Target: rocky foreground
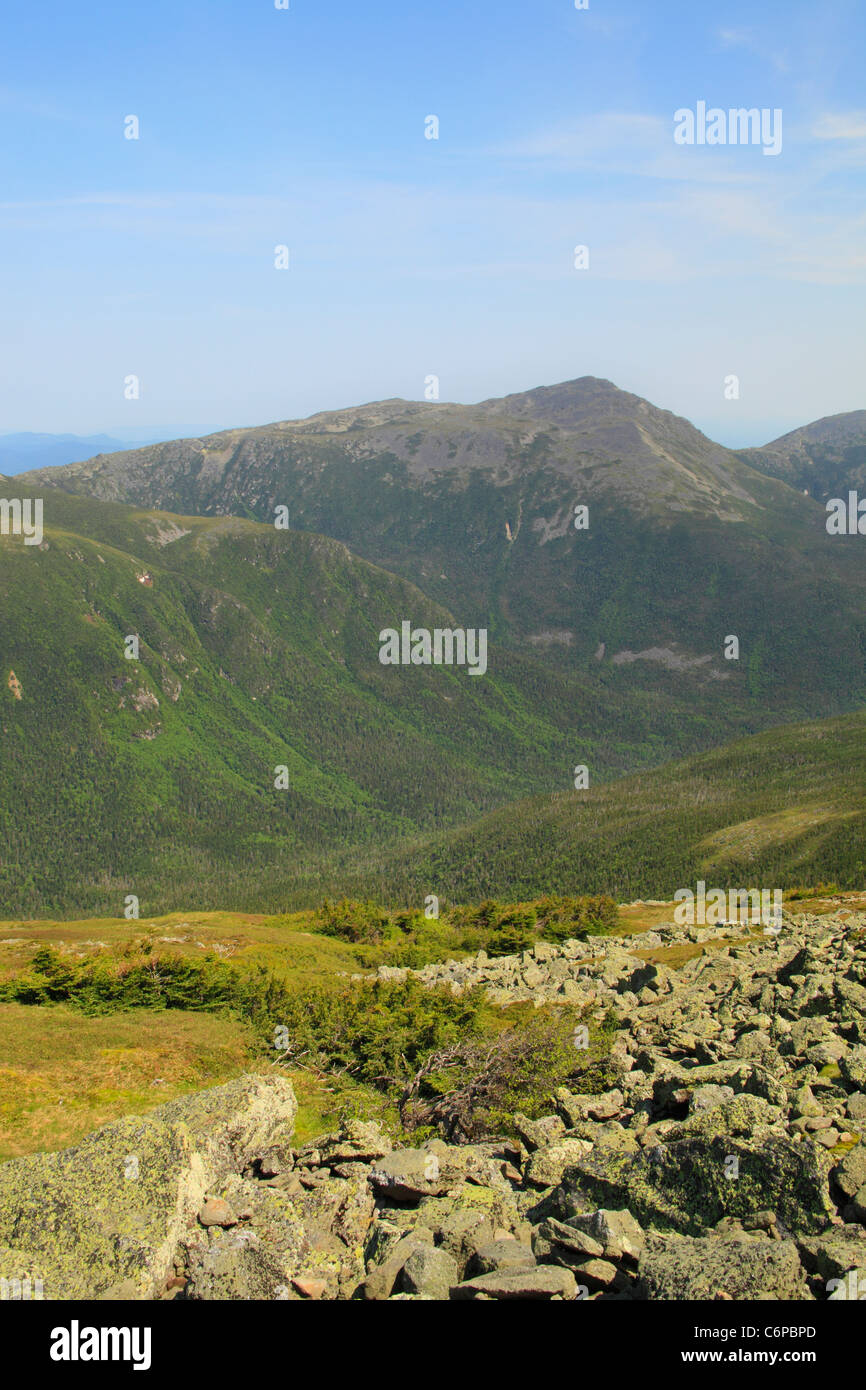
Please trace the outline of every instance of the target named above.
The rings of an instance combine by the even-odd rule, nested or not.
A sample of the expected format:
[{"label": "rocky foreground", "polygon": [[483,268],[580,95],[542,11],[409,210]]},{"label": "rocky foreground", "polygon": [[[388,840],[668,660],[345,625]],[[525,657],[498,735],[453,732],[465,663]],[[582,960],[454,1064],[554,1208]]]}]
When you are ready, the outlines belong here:
[{"label": "rocky foreground", "polygon": [[[458,990],[480,983],[497,999],[568,1000],[600,1017],[612,1007],[621,1025],[613,1048],[616,1087],[599,1096],[557,1090],[543,1119],[514,1118],[519,1139],[459,1146],[432,1139],[419,1148],[395,1147],[376,1125],[358,1122],[301,1149],[291,1144],[297,1104],[291,1087],[280,1075],[252,1075],[107,1126],[68,1151],[14,1160],[0,1167],[0,1278],[30,1282],[45,1298],[340,1299],[841,1299],[866,1297],[866,941],[866,913],[785,918],[780,934],[743,938],[743,928],[674,929],[554,947],[541,943],[521,957],[446,963],[417,973]],[[634,955],[696,941],[708,948],[675,970]]]}]

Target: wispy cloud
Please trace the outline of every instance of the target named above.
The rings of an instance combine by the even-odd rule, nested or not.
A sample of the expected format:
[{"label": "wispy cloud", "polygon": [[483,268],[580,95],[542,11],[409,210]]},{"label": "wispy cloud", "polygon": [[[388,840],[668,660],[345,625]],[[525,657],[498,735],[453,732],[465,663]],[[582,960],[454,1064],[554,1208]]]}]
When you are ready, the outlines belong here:
[{"label": "wispy cloud", "polygon": [[813,138],[820,140],[866,140],[866,111],[858,110],[845,113],[824,113],[813,123],[812,132]]},{"label": "wispy cloud", "polygon": [[722,49],[744,49],[770,64],[777,72],[784,73],[790,71],[790,59],[786,50],[776,50],[765,45],[751,28],[739,27],[717,29],[716,38]]},{"label": "wispy cloud", "polygon": [[552,170],[585,170],[623,178],[636,177],[677,182],[717,184],[747,183],[759,180],[760,172],[751,166],[753,150],[740,147],[682,149],[673,142],[674,121],[672,109],[669,117],[641,113],[605,112],[542,131],[491,151],[502,158],[548,166]]},{"label": "wispy cloud", "polygon": [[749,46],[752,41],[752,35],[750,30],[744,29],[727,28],[717,31],[717,36],[723,47],[727,48],[732,47]]},{"label": "wispy cloud", "polygon": [[0,84],[0,108],[18,115],[34,117],[52,121],[77,122],[80,117],[75,113],[60,109],[53,103],[39,96]]},{"label": "wispy cloud", "polygon": [[[517,180],[495,178],[489,188],[428,187],[415,182],[297,180],[290,196],[150,191],[132,193],[99,190],[58,199],[0,202],[0,227],[24,227],[77,237],[86,232],[92,245],[128,245],[138,240],[164,244],[193,264],[206,255],[225,267],[224,275],[268,262],[277,241],[291,245],[294,266],[308,276],[344,274],[348,244],[369,276],[386,276],[390,281],[507,280],[517,282],[573,280],[572,247],[583,243],[591,248],[592,269],[587,281],[664,282],[716,281],[730,276],[845,284],[864,283],[864,215],[857,191],[835,193],[832,217],[819,196],[828,161],[806,158],[768,179],[742,159],[708,174],[706,164],[725,151],[706,151],[694,174],[683,173],[693,151],[656,149],[664,122],[652,116],[622,116],[609,121],[584,123],[580,130],[542,132],[512,147],[502,162],[526,158],[532,167]],[[605,175],[588,199],[581,179],[535,177],[575,153]],[[644,165],[633,148],[630,156],[659,182],[645,182],[639,199],[631,180],[610,177],[627,157],[622,147],[642,142]],[[661,174],[660,159],[675,173]]]}]

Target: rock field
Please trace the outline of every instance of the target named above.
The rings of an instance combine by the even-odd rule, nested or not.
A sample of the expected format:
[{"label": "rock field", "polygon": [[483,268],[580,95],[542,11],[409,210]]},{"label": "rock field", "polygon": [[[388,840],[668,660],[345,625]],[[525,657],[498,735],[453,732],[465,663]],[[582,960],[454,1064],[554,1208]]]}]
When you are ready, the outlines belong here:
[{"label": "rock field", "polygon": [[[677,928],[554,946],[541,943],[521,956],[444,963],[414,973],[457,990],[481,983],[495,1000],[568,1001],[599,1018],[613,1009],[619,1025],[612,1056],[617,1084],[603,1095],[580,1095],[559,1088],[543,1118],[514,1117],[517,1137],[464,1146],[431,1139],[419,1147],[396,1147],[375,1123],[356,1122],[300,1148],[292,1144],[296,1105],[292,1087],[279,1075],[251,1075],[102,1128],[72,1149],[13,1160],[0,1167],[0,1278],[40,1280],[44,1298],[341,1299],[845,1299],[866,1294],[866,914],[785,916],[779,933],[745,935],[741,927]],[[635,955],[694,945],[706,948],[674,968]]]}]

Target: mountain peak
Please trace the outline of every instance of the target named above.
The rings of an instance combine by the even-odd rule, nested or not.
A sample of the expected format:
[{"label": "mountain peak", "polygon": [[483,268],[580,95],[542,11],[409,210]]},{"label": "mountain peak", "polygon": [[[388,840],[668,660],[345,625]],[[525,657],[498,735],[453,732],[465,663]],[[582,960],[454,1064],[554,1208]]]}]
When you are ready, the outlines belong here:
[{"label": "mountain peak", "polygon": [[787,433],[764,446],[767,451],[782,451],[811,444],[834,447],[844,447],[850,445],[862,445],[866,437],[866,410],[855,410],[821,418]]},{"label": "mountain peak", "polygon": [[571,380],[483,401],[475,408],[480,411],[520,417],[547,419],[567,427],[579,425],[589,417],[632,414],[639,408],[649,411],[654,408],[641,398],[623,390],[607,379],[585,376]]},{"label": "mountain peak", "polygon": [[862,489],[866,484],[866,410],[857,410],[821,418],[780,437],[761,448],[740,451],[740,457],[756,469],[777,478],[823,502],[832,497],[839,496],[851,488]]}]

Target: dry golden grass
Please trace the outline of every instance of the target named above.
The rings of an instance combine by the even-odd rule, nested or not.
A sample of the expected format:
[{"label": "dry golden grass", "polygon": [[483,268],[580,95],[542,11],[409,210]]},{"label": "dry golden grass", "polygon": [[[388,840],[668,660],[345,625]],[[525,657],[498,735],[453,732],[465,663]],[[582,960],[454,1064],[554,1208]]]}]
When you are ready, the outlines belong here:
[{"label": "dry golden grass", "polygon": [[[38,1008],[0,1003],[0,1161],[40,1150],[58,1150],[72,1145],[94,1129],[129,1114],[142,1114],[181,1094],[220,1084],[245,1071],[272,1072],[273,1064],[267,1061],[250,1062],[242,1028],[235,1021],[217,1016],[172,1010],[162,1014],[140,1011],[90,1018],[63,1006]],[[294,1086],[299,1106],[294,1135],[300,1143],[337,1126],[343,1109],[356,1088],[304,1070],[281,1070]],[[364,1092],[365,1109],[375,1108],[375,1099]]]},{"label": "dry golden grass", "polygon": [[[246,1070],[271,1070],[271,1062],[250,1063],[244,1029],[238,1021],[219,1015],[173,1010],[162,1013],[142,1009],[92,1018],[65,1006],[35,1007],[0,1003],[0,1161],[31,1151],[67,1147],[95,1128],[127,1114],[142,1113],[182,1093],[218,1084]],[[0,979],[22,968],[39,945],[47,944],[79,960],[105,951],[113,955],[149,939],[160,952],[198,955],[212,949],[225,958],[264,964],[302,983],[358,970],[357,953],[343,942],[310,932],[311,913],[280,917],[224,912],[167,915],[138,921],[112,920],[0,922]],[[303,1071],[288,1072],[300,1101],[296,1134],[301,1142],[334,1127],[356,1093],[350,1084]],[[674,903],[638,902],[621,906],[618,934],[626,938],[673,921]],[[789,900],[795,912],[823,913],[866,910],[866,892]],[[676,968],[692,958],[725,943],[692,943],[635,951],[634,955]],[[373,1098],[365,1089],[363,1107],[369,1111]]]},{"label": "dry golden grass", "polygon": [[264,964],[300,980],[342,970],[351,972],[358,969],[357,953],[345,943],[310,931],[311,912],[278,917],[228,912],[172,913],[139,920],[89,918],[77,921],[0,921],[0,980],[24,968],[37,947],[47,945],[74,959],[84,959],[105,952],[116,955],[135,943],[150,942],[159,953],[199,956],[210,950],[225,959]]},{"label": "dry golden grass", "polygon": [[172,1010],[161,1014],[140,1010],[91,1018],[64,1006],[34,1007],[0,1003],[0,1160],[36,1150],[66,1147],[96,1127],[129,1113],[142,1113],[184,1092],[219,1083],[244,1070],[245,1038],[239,1023],[218,1016]]},{"label": "dry golden grass", "polygon": [[[246,1070],[271,1070],[269,1061],[251,1062],[244,1028],[238,1021],[222,1015],[172,1010],[161,1013],[143,1009],[93,1017],[62,1005],[36,1007],[0,1003],[0,1162],[24,1153],[68,1147],[99,1126],[126,1115],[145,1112],[182,1093],[216,1085]],[[356,951],[342,942],[303,930],[310,924],[310,913],[277,918],[241,913],[215,912],[170,915],[139,920],[99,919],[0,923],[0,979],[25,968],[38,946],[49,945],[71,959],[120,954],[136,943],[152,942],[157,952],[197,956],[212,950],[224,959],[264,964],[301,984],[359,970]],[[294,1084],[299,1105],[296,1133],[301,1141],[334,1127],[354,1088],[304,1071],[285,1073]]]}]

